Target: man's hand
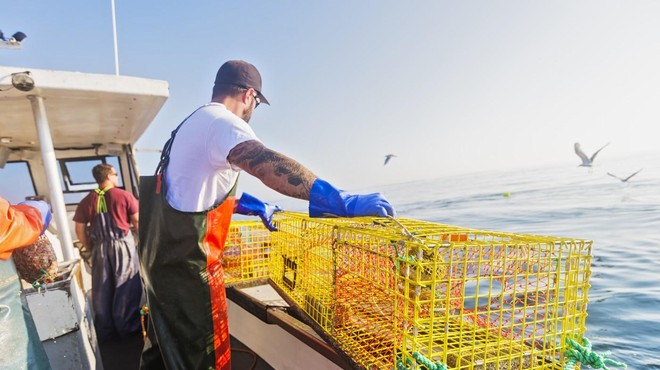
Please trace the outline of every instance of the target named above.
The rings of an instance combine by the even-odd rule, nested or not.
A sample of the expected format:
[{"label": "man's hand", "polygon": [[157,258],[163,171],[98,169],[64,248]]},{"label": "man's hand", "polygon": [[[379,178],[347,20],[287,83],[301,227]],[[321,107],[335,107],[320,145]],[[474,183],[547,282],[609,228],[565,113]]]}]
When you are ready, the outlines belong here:
[{"label": "man's hand", "polygon": [[283,211],[280,207],[276,205],[272,206],[259,200],[255,197],[247,193],[243,193],[235,208],[234,213],[245,215],[255,215],[260,217],[264,225],[271,231],[277,231],[277,229],[272,222],[273,213]]}]

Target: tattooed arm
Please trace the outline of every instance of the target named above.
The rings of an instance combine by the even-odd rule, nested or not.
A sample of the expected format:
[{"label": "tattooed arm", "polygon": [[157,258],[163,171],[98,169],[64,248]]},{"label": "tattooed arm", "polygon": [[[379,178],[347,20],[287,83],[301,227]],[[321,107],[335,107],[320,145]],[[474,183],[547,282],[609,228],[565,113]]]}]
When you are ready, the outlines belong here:
[{"label": "tattooed arm", "polygon": [[253,140],[249,140],[241,143],[235,146],[230,152],[227,159],[231,164],[258,178],[267,186],[285,195],[304,200],[308,200],[310,191],[317,176],[298,162],[284,155],[266,147],[260,142]]}]

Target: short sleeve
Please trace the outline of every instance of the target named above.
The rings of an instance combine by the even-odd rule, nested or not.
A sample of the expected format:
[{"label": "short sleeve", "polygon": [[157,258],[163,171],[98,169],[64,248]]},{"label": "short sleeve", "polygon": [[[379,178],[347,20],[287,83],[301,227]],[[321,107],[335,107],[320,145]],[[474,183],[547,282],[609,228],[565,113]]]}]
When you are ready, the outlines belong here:
[{"label": "short sleeve", "polygon": [[90,195],[88,194],[78,205],[74,213],[73,222],[86,224],[91,221],[91,217],[90,212],[91,214],[90,203]]},{"label": "short sleeve", "polygon": [[217,119],[209,127],[209,132],[206,144],[208,146],[209,160],[212,165],[219,169],[233,169],[227,160],[230,151],[237,145],[243,142],[253,140],[260,141],[250,126],[241,119],[237,117],[232,117],[236,119]]},{"label": "short sleeve", "polygon": [[127,208],[128,215],[130,216],[139,212],[139,205],[137,200],[131,193],[127,192],[128,207]]}]

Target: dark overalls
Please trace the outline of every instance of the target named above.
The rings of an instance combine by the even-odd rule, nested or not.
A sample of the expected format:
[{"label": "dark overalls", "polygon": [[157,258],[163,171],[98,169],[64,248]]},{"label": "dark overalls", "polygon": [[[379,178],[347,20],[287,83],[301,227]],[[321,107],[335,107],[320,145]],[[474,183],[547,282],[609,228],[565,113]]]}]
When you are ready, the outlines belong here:
[{"label": "dark overalls", "polygon": [[163,181],[171,146],[178,127],[166,145],[155,176],[141,177],[140,192],[140,234],[139,253],[140,267],[147,295],[147,303],[149,308],[150,336],[142,355],[141,369],[231,369],[228,319],[222,262],[223,250],[235,204],[235,185],[221,204],[203,212],[181,212],[170,206],[165,196],[167,190]]},{"label": "dark overalls", "polygon": [[92,267],[92,304],[94,311],[94,324],[97,336],[101,341],[125,337],[140,330],[140,307],[143,300],[143,292],[139,272],[136,246],[133,236],[117,227],[109,212],[105,203],[105,194],[110,188],[95,190],[98,195],[97,202],[97,212],[93,219],[90,230]]}]

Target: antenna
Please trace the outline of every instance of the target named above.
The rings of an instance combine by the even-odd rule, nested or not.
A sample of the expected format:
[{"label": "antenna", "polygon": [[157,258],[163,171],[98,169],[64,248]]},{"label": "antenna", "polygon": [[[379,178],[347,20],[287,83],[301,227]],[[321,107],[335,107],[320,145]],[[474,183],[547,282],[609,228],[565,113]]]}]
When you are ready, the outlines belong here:
[{"label": "antenna", "polygon": [[119,67],[118,50],[117,35],[116,26],[115,5],[115,1],[111,0],[112,16],[113,35],[114,47],[115,69],[115,74],[119,76]]}]

